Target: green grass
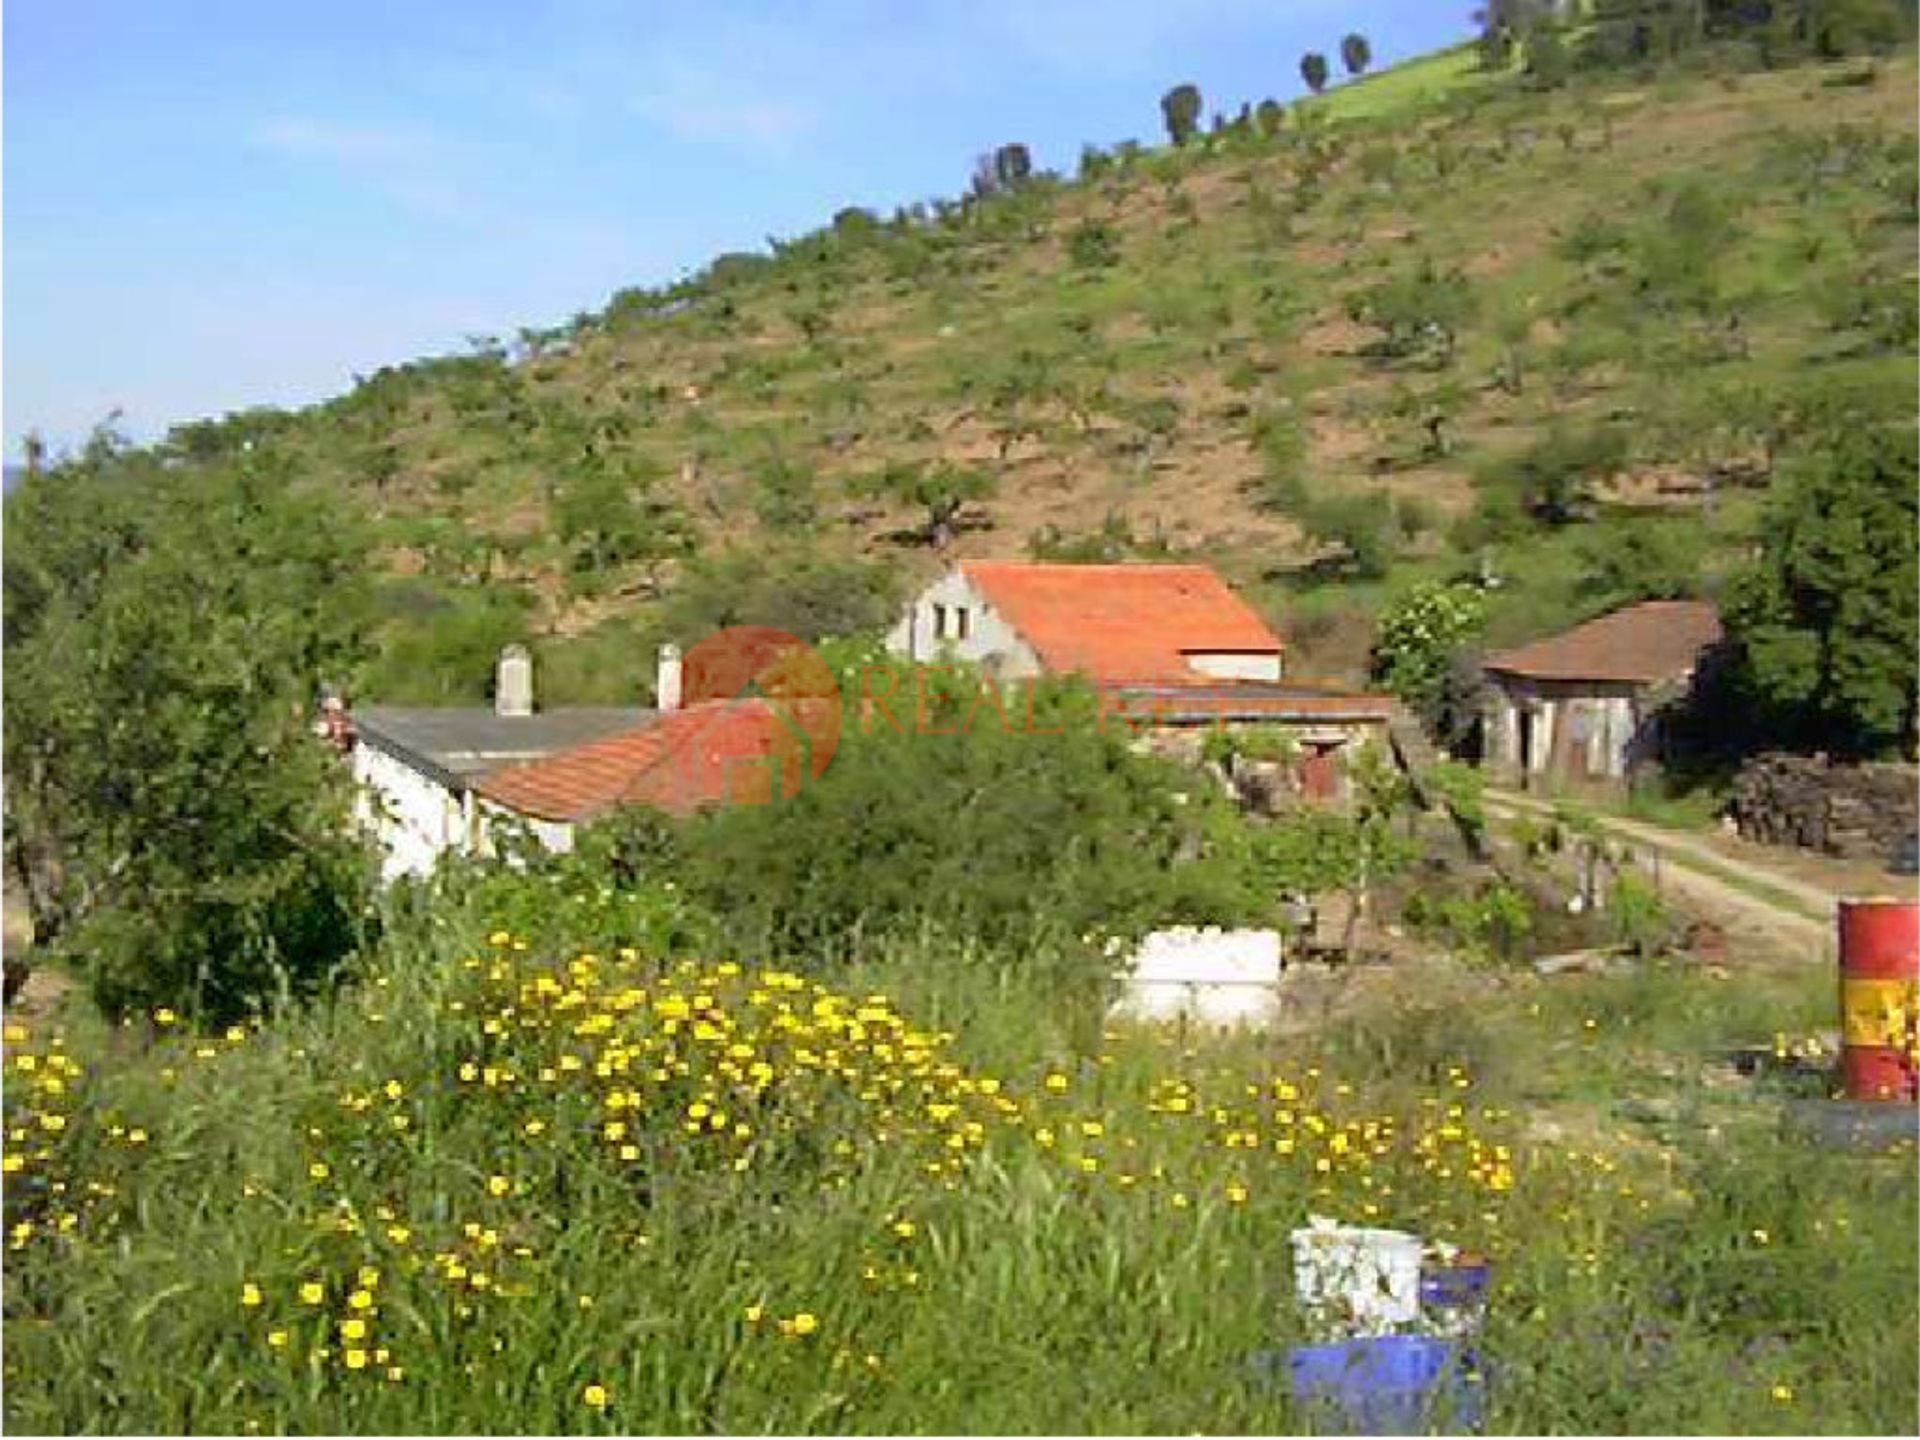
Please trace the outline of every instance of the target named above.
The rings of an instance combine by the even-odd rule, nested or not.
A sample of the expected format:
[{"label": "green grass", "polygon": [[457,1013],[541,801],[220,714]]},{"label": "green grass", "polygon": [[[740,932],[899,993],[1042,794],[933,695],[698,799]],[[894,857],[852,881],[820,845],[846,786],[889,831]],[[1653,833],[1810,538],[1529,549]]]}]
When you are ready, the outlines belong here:
[{"label": "green grass", "polygon": [[[1097,996],[1050,990],[1014,959],[952,946],[909,947],[838,980],[844,1002],[644,947],[587,961],[535,929],[524,945],[489,942],[482,916],[446,912],[401,929],[337,1004],[226,1041],[69,1018],[64,1048],[85,1071],[50,1089],[51,1033],[9,1037],[9,1171],[5,1420],[35,1431],[598,1431],[1291,1432],[1307,1419],[1247,1371],[1251,1354],[1298,1340],[1286,1233],[1313,1212],[1485,1247],[1498,1275],[1485,1349],[1498,1366],[1494,1431],[1907,1432],[1915,1409],[1915,1177],[1912,1162],[1822,1153],[1777,1137],[1777,1096],[1708,1083],[1718,1053],[1826,1019],[1827,977],[1757,971],[1730,985],[1681,966],[1553,982],[1489,975],[1482,994],[1358,1010],[1308,1046],[1102,1028]],[[687,1119],[698,1100],[730,1112],[722,1129]],[[667,917],[673,901],[656,893],[631,913]]]},{"label": "green grass", "polygon": [[1490,76],[1479,67],[1477,42],[1469,41],[1337,84],[1322,96],[1303,99],[1298,104],[1332,120],[1379,120],[1424,107],[1433,101],[1489,83]]}]

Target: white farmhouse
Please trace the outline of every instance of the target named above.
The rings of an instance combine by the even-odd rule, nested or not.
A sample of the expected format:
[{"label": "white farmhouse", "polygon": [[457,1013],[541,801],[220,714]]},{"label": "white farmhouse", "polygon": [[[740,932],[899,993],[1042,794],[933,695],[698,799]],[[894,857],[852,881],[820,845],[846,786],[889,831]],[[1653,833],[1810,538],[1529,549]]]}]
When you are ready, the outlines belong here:
[{"label": "white farmhouse", "polygon": [[921,592],[887,637],[888,649],[916,661],[932,661],[943,655],[979,663],[1002,679],[1018,679],[1046,673],[1080,672],[1101,686],[1217,680],[1278,683],[1283,675],[1283,643],[1210,567],[1195,565],[1101,565],[964,562]]},{"label": "white farmhouse", "polygon": [[646,708],[591,707],[536,711],[533,701],[531,661],[523,647],[511,646],[499,658],[493,707],[362,707],[351,712],[352,770],[359,789],[358,811],[383,848],[383,878],[428,873],[442,852],[471,852],[481,847],[484,817],[476,789],[481,778],[500,767],[539,759],[561,750],[647,724],[657,713]]},{"label": "white farmhouse", "polygon": [[1398,712],[1391,698],[1285,679],[1284,644],[1211,567],[1188,564],[1066,564],[965,561],[916,595],[886,638],[891,652],[916,662],[936,664],[945,659],[973,662],[1000,681],[1014,682],[1045,674],[1080,674],[1100,692],[1106,713],[1121,717],[1154,748],[1194,758],[1207,730],[1282,732],[1296,754],[1286,768],[1285,789],[1305,800],[1339,800],[1346,791],[1346,763],[1360,744],[1385,741]]}]

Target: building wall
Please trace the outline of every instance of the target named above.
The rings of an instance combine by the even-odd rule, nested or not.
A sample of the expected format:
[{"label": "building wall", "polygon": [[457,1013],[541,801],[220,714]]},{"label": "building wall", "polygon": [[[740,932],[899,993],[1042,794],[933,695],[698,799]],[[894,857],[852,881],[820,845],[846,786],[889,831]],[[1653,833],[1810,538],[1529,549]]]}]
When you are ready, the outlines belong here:
[{"label": "building wall", "polygon": [[574,826],[568,822],[543,820],[483,800],[478,803],[476,847],[478,853],[491,857],[496,856],[498,840],[510,828],[523,826],[546,851],[558,854],[570,853],[574,845]]},{"label": "building wall", "polygon": [[464,791],[455,792],[374,745],[363,741],[353,749],[353,774],[359,788],[356,810],[382,849],[382,877],[389,881],[402,875],[422,875],[430,871],[442,852],[463,847],[468,833],[468,799]]},{"label": "building wall", "polygon": [[[933,662],[944,656],[981,664],[1002,679],[1021,679],[1039,675],[1043,668],[1034,652],[1005,619],[991,606],[958,569],[940,578],[919,595],[885,638],[889,651],[912,661]],[[966,616],[966,636],[955,635],[955,616],[963,611]],[[936,606],[946,613],[948,634],[938,634]]]},{"label": "building wall", "polygon": [[1282,736],[1293,743],[1294,754],[1285,761],[1242,757],[1234,762],[1234,783],[1242,798],[1262,811],[1278,811],[1299,800],[1340,805],[1352,797],[1349,762],[1365,743],[1387,744],[1387,727],[1384,720],[1276,719],[1146,727],[1143,732],[1145,750],[1194,765],[1202,760],[1208,736],[1218,729],[1233,735],[1247,735],[1257,751],[1259,737]]},{"label": "building wall", "polygon": [[1200,674],[1223,680],[1259,681],[1277,683],[1282,679],[1282,657],[1279,652],[1265,654],[1241,652],[1205,652],[1195,651],[1184,654],[1187,661]]},{"label": "building wall", "polygon": [[1644,703],[1645,689],[1621,682],[1564,682],[1543,681],[1491,673],[1485,717],[1486,767],[1508,783],[1617,784],[1627,781],[1638,762],[1652,758],[1656,745]]}]

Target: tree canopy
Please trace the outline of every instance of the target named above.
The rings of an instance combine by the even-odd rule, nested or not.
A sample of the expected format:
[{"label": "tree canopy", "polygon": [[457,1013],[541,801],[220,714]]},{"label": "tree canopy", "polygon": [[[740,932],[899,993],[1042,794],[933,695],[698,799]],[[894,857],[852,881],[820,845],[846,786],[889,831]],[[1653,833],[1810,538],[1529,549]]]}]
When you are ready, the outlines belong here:
[{"label": "tree canopy", "polygon": [[1771,713],[1784,737],[1858,754],[1912,746],[1915,726],[1916,650],[1920,644],[1920,505],[1920,465],[1911,428],[1861,425],[1836,430],[1820,445],[1784,467],[1765,514],[1759,559],[1734,581],[1726,611],[1729,633],[1739,648],[1739,674],[1746,687]]},{"label": "tree canopy", "polygon": [[320,682],[345,682],[358,657],[365,612],[358,578],[364,561],[353,525],[319,494],[296,489],[284,473],[246,453],[196,468],[165,464],[155,452],[128,452],[103,435],[78,459],[25,479],[5,503],[7,861],[30,901],[37,944],[74,959],[110,1012],[158,1004],[219,1017],[315,986],[359,943],[372,860],[349,822],[349,780],[337,757],[310,732]]},{"label": "tree canopy", "polygon": [[1165,93],[1160,101],[1163,120],[1170,140],[1177,145],[1184,145],[1198,133],[1200,115],[1203,107],[1202,95],[1198,88],[1189,82],[1174,87]]}]

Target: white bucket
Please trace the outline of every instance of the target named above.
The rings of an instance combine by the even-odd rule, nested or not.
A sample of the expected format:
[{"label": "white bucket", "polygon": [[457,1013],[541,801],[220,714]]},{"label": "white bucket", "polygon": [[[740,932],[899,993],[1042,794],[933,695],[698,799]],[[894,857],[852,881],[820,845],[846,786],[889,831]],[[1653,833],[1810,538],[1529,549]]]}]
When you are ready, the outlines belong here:
[{"label": "white bucket", "polygon": [[1297,1297],[1311,1325],[1322,1339],[1342,1339],[1385,1335],[1416,1326],[1420,1317],[1419,1290],[1423,1244],[1419,1237],[1401,1231],[1344,1226],[1315,1216],[1308,1227],[1291,1232]]}]

